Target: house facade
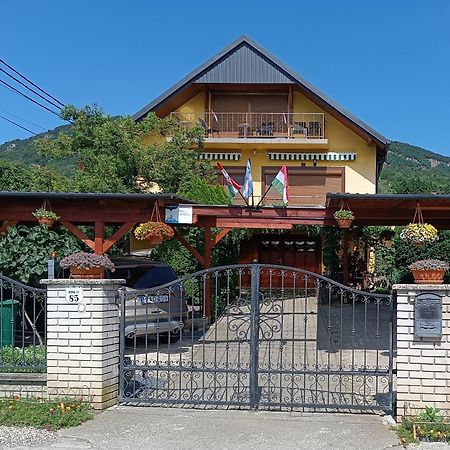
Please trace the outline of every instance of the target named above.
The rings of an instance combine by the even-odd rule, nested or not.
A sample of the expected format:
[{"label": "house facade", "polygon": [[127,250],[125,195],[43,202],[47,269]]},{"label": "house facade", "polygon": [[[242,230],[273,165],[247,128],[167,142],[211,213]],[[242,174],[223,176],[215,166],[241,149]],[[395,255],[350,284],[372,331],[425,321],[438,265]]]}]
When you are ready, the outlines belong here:
[{"label": "house facade", "polygon": [[[281,205],[280,193],[269,186],[282,165],[287,165],[289,177],[289,205],[324,207],[326,193],[376,193],[378,178],[387,152],[388,140],[363,122],[344,109],[245,35],[234,42],[195,70],[135,114],[133,119],[141,121],[150,111],[161,117],[172,115],[185,127],[200,125],[205,129],[205,148],[200,158],[211,161],[213,168],[218,160],[238,183],[243,183],[246,163],[251,159],[254,194],[251,200],[256,205],[265,193],[264,205]],[[255,235],[242,252],[242,261],[257,259],[261,262],[280,263],[320,271],[320,239],[308,239],[292,231],[289,235]],[[245,203],[236,196],[235,203]],[[219,182],[226,183],[217,172]]]}]

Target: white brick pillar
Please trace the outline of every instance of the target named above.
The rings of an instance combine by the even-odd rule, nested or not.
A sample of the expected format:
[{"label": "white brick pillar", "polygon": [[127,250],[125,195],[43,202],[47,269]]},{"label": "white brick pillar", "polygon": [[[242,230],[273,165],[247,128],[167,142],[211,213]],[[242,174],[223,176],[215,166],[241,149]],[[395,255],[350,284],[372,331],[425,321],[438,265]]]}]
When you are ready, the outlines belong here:
[{"label": "white brick pillar", "polygon": [[[393,290],[397,291],[397,417],[401,418],[409,406],[414,407],[432,406],[442,410],[450,410],[450,285],[423,285],[409,284],[407,285],[394,285]],[[416,296],[423,293],[431,293],[442,297],[442,337],[416,337],[414,322]]]},{"label": "white brick pillar", "polygon": [[80,398],[92,404],[95,409],[104,409],[117,403],[118,395],[119,335],[119,309],[117,305],[118,289],[125,280],[91,280],[57,279],[55,280],[44,280],[40,282],[47,285],[47,390],[49,398],[73,397]]}]

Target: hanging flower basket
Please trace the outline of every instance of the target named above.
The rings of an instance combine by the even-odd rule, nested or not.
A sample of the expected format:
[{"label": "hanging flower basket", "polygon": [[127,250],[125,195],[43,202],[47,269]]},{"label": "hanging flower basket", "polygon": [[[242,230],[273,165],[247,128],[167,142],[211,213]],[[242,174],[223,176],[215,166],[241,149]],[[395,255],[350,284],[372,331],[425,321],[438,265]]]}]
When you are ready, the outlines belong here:
[{"label": "hanging flower basket", "polygon": [[403,229],[400,235],[401,239],[410,244],[417,247],[422,247],[438,240],[438,231],[433,225],[425,223],[411,223]]},{"label": "hanging flower basket", "polygon": [[442,284],[444,277],[445,273],[449,268],[449,264],[444,261],[432,259],[427,260],[423,260],[417,261],[408,266],[412,273],[416,284]]},{"label": "hanging flower basket", "polygon": [[419,204],[418,202],[414,215],[413,222],[407,225],[402,231],[400,235],[400,238],[411,245],[418,247],[422,247],[438,240],[438,232],[436,228],[432,225],[424,222],[423,215]]},{"label": "hanging flower basket", "polygon": [[100,279],[104,278],[104,270],[106,269],[112,272],[116,271],[114,265],[110,259],[105,255],[101,255],[93,253],[82,252],[78,252],[65,257],[60,262],[60,266],[64,268],[70,268],[70,273],[72,278],[79,279],[87,278],[90,279]]},{"label": "hanging flower basket", "polygon": [[149,246],[155,246],[161,244],[165,240],[171,239],[174,235],[173,229],[162,221],[159,211],[159,207],[157,202],[155,202],[150,220],[150,221],[138,225],[134,231],[134,235],[137,240],[146,241],[148,242]]},{"label": "hanging flower basket", "polygon": [[159,245],[165,240],[171,239],[174,235],[172,228],[163,222],[158,221],[154,222],[150,220],[149,222],[143,223],[137,226],[134,232],[136,239],[141,240],[145,240],[149,242],[149,244]]},{"label": "hanging flower basket", "polygon": [[337,222],[339,227],[345,229],[349,229],[354,219],[354,216],[352,212],[348,209],[342,209],[340,210],[339,210],[334,213],[334,217]]},{"label": "hanging flower basket", "polygon": [[47,210],[44,205],[43,207],[36,210],[32,213],[34,217],[36,217],[37,220],[40,225],[47,225],[48,227],[52,227],[55,221],[59,220],[59,216],[52,211],[51,210]]}]

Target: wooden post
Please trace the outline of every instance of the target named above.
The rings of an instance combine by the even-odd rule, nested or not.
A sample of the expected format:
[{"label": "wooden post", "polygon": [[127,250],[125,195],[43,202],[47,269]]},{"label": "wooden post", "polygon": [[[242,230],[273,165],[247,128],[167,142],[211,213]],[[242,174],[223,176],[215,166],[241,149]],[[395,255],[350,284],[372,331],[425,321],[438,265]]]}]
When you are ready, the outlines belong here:
[{"label": "wooden post", "polygon": [[[211,227],[205,227],[204,230],[204,268],[208,270],[211,266],[211,256],[212,250],[214,243],[212,237]],[[211,316],[211,281],[210,276],[207,276],[205,280],[204,305],[205,316],[210,320]]]},{"label": "wooden post", "polygon": [[343,239],[342,243],[343,251],[343,284],[348,286],[349,282],[349,252],[348,254],[349,246],[349,233],[348,229],[343,229]]},{"label": "wooden post", "polygon": [[103,254],[104,253],[103,249],[104,233],[104,223],[102,222],[95,222],[95,250],[94,248],[95,253],[99,254]]}]

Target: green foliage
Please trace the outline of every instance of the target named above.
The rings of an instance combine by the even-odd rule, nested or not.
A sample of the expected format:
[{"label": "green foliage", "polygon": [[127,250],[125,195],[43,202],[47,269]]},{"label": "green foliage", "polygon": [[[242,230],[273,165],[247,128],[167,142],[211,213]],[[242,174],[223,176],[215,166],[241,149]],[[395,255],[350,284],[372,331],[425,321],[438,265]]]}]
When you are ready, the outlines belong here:
[{"label": "green foliage", "polygon": [[336,250],[340,248],[340,241],[342,236],[342,232],[339,228],[335,227],[323,227],[323,233],[324,239],[322,256],[323,258],[323,263],[325,267],[326,274],[331,277],[335,277],[335,274],[341,271],[341,262],[340,258],[336,255]]},{"label": "green foliage", "polygon": [[401,424],[397,427],[395,429],[403,444],[407,444],[415,441],[414,436],[414,427],[416,432],[417,440],[431,442],[450,442],[450,423],[448,419],[443,416],[439,410],[433,407],[427,407],[416,416],[404,417]]},{"label": "green foliage", "polygon": [[71,184],[70,180],[53,169],[42,167],[27,167],[21,164],[13,162],[9,162],[0,160],[0,170],[1,174],[0,181],[0,191],[7,191],[69,191]]},{"label": "green foliage", "polygon": [[44,428],[48,430],[56,430],[69,427],[77,426],[84,422],[94,418],[89,406],[77,400],[71,399],[66,399],[49,401],[41,399],[37,399],[29,398],[25,399],[13,398],[0,399],[0,425],[7,426],[22,426],[38,428]]},{"label": "green foliage", "polygon": [[207,204],[224,205],[229,203],[229,198],[222,186],[209,182],[208,180],[197,175],[193,175],[192,177],[183,181],[180,186],[177,193],[180,197],[203,204]]},{"label": "green foliage", "polygon": [[[201,148],[203,133],[198,127],[184,131],[172,117],[161,119],[152,114],[137,123],[128,115],[115,117],[104,114],[100,108],[95,105],[79,109],[69,105],[61,110],[62,119],[74,121],[69,131],[40,139],[37,144],[40,154],[62,160],[72,157],[77,163],[72,182],[72,190],[83,192],[136,192],[149,183],[155,183],[165,192],[176,192],[183,181],[198,173],[202,176],[211,165],[199,161],[193,147]],[[147,146],[143,145],[143,137],[151,134],[157,142]]]},{"label": "green foliage", "polygon": [[336,211],[335,210],[334,217],[336,219],[353,220],[354,218],[352,211],[344,209]]},{"label": "green foliage", "polygon": [[44,208],[39,208],[32,213],[34,217],[39,218],[45,218],[57,220],[60,218],[57,214],[52,211],[48,210]]},{"label": "green foliage", "polygon": [[33,345],[23,348],[8,346],[4,346],[0,348],[0,372],[16,373],[23,372],[46,372],[46,346]]},{"label": "green foliage", "polygon": [[58,259],[80,250],[80,245],[77,238],[64,229],[52,230],[45,225],[41,226],[28,227],[24,225],[19,225],[9,229],[7,233],[0,239],[0,272],[5,275],[28,284],[37,285],[39,280],[47,272],[47,262],[50,256],[51,252],[56,251]]}]

